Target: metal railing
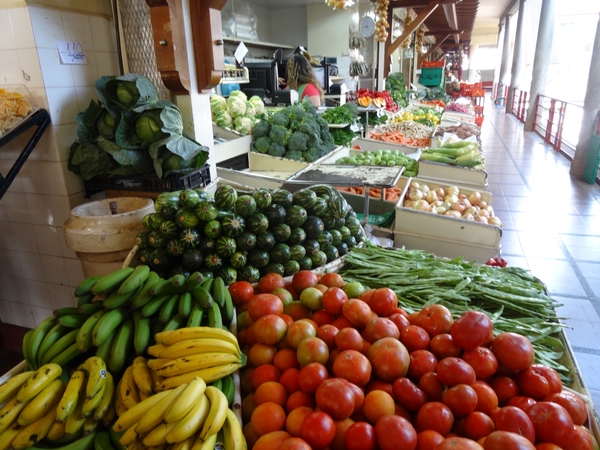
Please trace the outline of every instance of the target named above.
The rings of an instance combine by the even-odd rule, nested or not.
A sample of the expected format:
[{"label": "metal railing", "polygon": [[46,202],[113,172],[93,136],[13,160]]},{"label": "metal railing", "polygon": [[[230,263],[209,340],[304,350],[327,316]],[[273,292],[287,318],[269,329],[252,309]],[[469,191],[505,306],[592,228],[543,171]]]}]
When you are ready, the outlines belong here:
[{"label": "metal railing", "polygon": [[[551,144],[555,151],[560,151],[572,157],[579,138],[579,134],[583,112],[582,106],[542,95],[538,95],[536,103],[536,109],[534,121],[534,131],[542,137],[546,143]],[[567,116],[567,106],[569,111]]]},{"label": "metal railing", "polygon": [[528,98],[529,96],[527,91],[523,91],[518,89],[514,89],[512,93],[511,106],[511,113],[514,114],[517,119],[524,123],[526,118],[529,103]]}]

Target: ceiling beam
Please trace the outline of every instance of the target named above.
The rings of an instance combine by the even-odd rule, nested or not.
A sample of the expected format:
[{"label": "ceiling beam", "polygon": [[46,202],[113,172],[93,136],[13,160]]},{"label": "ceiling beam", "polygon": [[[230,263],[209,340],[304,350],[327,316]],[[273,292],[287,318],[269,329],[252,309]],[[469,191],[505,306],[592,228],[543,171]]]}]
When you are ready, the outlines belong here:
[{"label": "ceiling beam", "polygon": [[[458,30],[458,21],[456,9],[456,4],[444,4],[443,7],[445,16],[449,26],[454,30]],[[457,44],[460,40],[458,33],[454,33],[454,39]]]},{"label": "ceiling beam", "polygon": [[408,25],[404,30],[401,36],[396,39],[390,46],[386,48],[386,56],[390,57],[405,40],[435,11],[440,4],[438,0],[433,0],[419,13],[415,20]]},{"label": "ceiling beam", "polygon": [[432,46],[426,54],[422,56],[421,61],[424,61],[431,55],[441,46],[443,42],[451,36],[452,35],[448,34],[443,37],[437,40],[438,41],[434,44]]},{"label": "ceiling beam", "polygon": [[[389,8],[417,8],[426,7],[430,2],[430,0],[392,0],[389,4]],[[437,2],[439,5],[459,3],[462,0],[438,0]]]},{"label": "ceiling beam", "polygon": [[425,36],[437,35],[452,34],[461,34],[466,30],[462,29],[440,28],[430,29],[432,28],[430,28],[429,30],[425,32]]}]

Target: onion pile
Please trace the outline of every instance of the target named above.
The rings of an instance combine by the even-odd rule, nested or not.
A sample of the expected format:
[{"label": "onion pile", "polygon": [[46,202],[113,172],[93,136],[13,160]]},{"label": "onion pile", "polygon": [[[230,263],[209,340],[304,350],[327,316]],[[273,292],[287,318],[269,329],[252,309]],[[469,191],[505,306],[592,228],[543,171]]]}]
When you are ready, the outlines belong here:
[{"label": "onion pile", "polygon": [[385,42],[388,36],[387,28],[389,28],[389,24],[387,20],[387,13],[389,4],[389,0],[377,0],[376,13],[378,19],[376,23],[375,36],[378,42]]},{"label": "onion pile", "polygon": [[419,55],[422,51],[423,44],[423,40],[425,35],[425,30],[421,27],[420,26],[416,33],[415,46],[415,52]]},{"label": "onion pile", "polygon": [[500,219],[496,217],[492,208],[487,202],[483,200],[480,191],[472,191],[468,196],[460,191],[458,187],[454,186],[450,186],[445,189],[440,187],[432,189],[426,184],[413,181],[409,186],[404,201],[403,206],[410,209],[448,216],[461,219],[503,227]]},{"label": "onion pile", "polygon": [[[408,49],[410,46],[412,42],[412,33],[401,43],[401,47],[404,49]],[[408,10],[404,21],[404,29],[408,28],[411,23],[412,23],[413,19],[409,11]]]}]

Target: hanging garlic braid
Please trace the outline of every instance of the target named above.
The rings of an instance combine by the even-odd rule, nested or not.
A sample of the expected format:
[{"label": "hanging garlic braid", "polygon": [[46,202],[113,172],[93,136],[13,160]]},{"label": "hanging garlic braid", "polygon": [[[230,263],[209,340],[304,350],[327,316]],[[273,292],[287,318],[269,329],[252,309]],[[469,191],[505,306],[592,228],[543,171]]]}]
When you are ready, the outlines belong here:
[{"label": "hanging garlic braid", "polygon": [[319,92],[320,100],[322,104],[324,94],[323,89],[315,75],[311,65],[307,59],[302,54],[295,54],[287,61],[287,83],[289,88],[296,90],[302,85],[309,83],[314,85]]}]

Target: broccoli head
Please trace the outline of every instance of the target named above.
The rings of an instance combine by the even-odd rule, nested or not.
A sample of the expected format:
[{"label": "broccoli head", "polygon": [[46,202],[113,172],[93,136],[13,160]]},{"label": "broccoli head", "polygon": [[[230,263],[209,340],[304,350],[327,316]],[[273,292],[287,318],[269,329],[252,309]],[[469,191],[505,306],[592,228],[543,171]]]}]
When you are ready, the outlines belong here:
[{"label": "broccoli head", "polygon": [[319,155],[319,158],[324,156],[332,151],[335,147],[333,144],[328,143],[324,142],[317,143],[314,148],[316,149]]},{"label": "broccoli head", "polygon": [[278,111],[278,112],[269,117],[269,121],[272,126],[278,125],[287,128],[289,121],[287,114],[286,114],[282,111]]},{"label": "broccoli head", "polygon": [[320,131],[321,135],[325,133],[329,132],[329,124],[323,117],[319,116],[316,119],[316,121],[320,129]]},{"label": "broccoli head", "polygon": [[310,147],[307,152],[304,153],[304,157],[305,161],[309,162],[313,162],[320,158],[319,153],[319,151],[314,147]]},{"label": "broccoli head", "polygon": [[286,150],[284,146],[276,142],[272,142],[269,148],[267,153],[272,156],[279,157],[283,157],[286,152]]},{"label": "broccoli head", "polygon": [[331,132],[327,131],[326,133],[322,133],[321,137],[324,142],[331,144],[335,144],[335,140]]},{"label": "broccoli head", "polygon": [[295,131],[292,135],[288,142],[288,149],[292,151],[296,151],[301,152],[308,150],[307,149],[308,136],[300,131]]},{"label": "broccoli head", "polygon": [[295,160],[296,161],[302,161],[303,159],[303,153],[298,151],[290,150],[288,150],[284,155],[283,157],[287,159]]},{"label": "broccoli head", "polygon": [[320,129],[319,125],[316,121],[315,118],[308,115],[306,115],[298,127],[298,131],[302,132],[309,136],[314,136],[318,137],[320,134]]},{"label": "broccoli head", "polygon": [[269,134],[271,140],[283,146],[287,144],[291,136],[292,132],[286,128],[280,125],[273,125]]},{"label": "broccoli head", "polygon": [[252,134],[255,139],[257,139],[264,136],[268,136],[270,131],[270,126],[268,122],[268,121],[263,119],[254,124],[252,131]]},{"label": "broccoli head", "polygon": [[252,144],[257,152],[260,153],[267,153],[269,149],[272,142],[270,138],[267,136],[263,136],[254,141],[253,144]]},{"label": "broccoli head", "polygon": [[308,99],[304,99],[301,104],[302,108],[308,113],[315,115],[317,114],[317,109]]}]

